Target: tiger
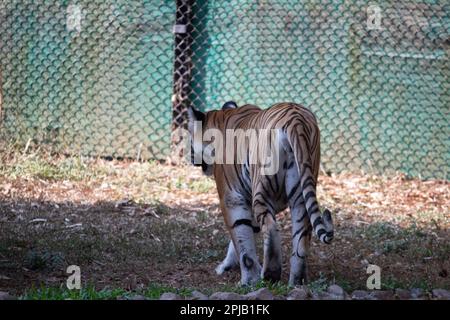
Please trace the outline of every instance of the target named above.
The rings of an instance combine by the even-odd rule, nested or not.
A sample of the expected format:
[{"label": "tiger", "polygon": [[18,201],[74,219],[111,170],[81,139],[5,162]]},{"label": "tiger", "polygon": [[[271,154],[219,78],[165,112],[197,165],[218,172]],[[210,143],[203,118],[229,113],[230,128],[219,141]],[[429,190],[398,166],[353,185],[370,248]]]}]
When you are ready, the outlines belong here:
[{"label": "tiger", "polygon": [[[228,101],[218,110],[203,112],[192,106],[187,107],[188,119],[188,130],[192,143],[191,161],[196,166],[201,166],[204,174],[214,177],[220,202],[220,208],[231,239],[228,245],[225,259],[219,264],[215,271],[220,275],[232,269],[240,269],[242,286],[252,286],[262,279],[272,282],[281,281],[282,267],[281,241],[276,219],[276,215],[289,207],[292,221],[292,253],[290,260],[289,285],[293,286],[307,283],[307,265],[306,261],[313,232],[322,243],[330,244],[335,236],[331,213],[327,208],[321,215],[316,195],[316,186],[319,172],[320,156],[320,132],[315,115],[305,107],[299,104],[289,102],[277,103],[266,109],[250,104],[239,106],[234,101]],[[194,138],[197,129],[204,133],[210,128],[223,133],[228,130],[255,130],[270,129],[278,133],[273,140],[273,145],[279,149],[276,159],[279,163],[277,172],[263,175],[260,170],[263,164],[257,161],[250,162],[254,149],[263,144],[259,143],[246,143],[240,162],[206,161],[205,152],[209,143]],[[263,235],[263,264],[259,264],[256,248],[255,234],[261,231]],[[239,149],[235,140],[229,141],[225,140],[225,144]]]}]

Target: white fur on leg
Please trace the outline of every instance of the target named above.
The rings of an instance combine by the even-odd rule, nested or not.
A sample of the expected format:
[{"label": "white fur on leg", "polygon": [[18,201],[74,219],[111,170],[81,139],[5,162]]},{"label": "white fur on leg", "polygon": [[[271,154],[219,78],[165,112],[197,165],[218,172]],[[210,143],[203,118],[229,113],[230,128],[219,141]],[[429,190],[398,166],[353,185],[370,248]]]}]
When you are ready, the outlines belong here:
[{"label": "white fur on leg", "polygon": [[230,239],[230,241],[225,259],[217,266],[215,270],[218,275],[222,275],[223,273],[232,269],[235,268],[239,267],[239,260],[233,243]]},{"label": "white fur on leg", "polygon": [[246,225],[239,225],[232,230],[232,235],[238,244],[237,252],[239,252],[239,264],[241,271],[241,285],[246,286],[252,286],[256,284],[260,279],[261,266],[258,261],[256,253],[255,239],[254,235],[253,230]]},{"label": "white fur on leg", "polygon": [[261,278],[268,280],[275,281],[279,281],[281,276],[282,259],[281,252],[281,238],[276,226],[276,222],[269,216],[263,226],[264,242],[264,258],[263,267],[261,271]]}]

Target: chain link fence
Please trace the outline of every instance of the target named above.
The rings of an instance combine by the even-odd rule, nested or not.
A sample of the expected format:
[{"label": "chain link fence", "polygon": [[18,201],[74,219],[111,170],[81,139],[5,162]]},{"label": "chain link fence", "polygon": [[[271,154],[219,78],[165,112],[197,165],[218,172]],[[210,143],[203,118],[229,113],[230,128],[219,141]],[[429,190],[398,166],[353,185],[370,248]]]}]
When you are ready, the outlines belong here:
[{"label": "chain link fence", "polygon": [[2,75],[2,126],[11,136],[26,140],[32,137],[36,142],[63,146],[73,151],[94,156],[153,158],[163,159],[168,150],[172,117],[172,76],[174,55],[172,30],[176,8],[174,1],[133,1],[119,0],[113,1],[7,0],[0,3],[0,58],[0,67]]},{"label": "chain link fence", "polygon": [[8,1],[0,2],[0,54],[2,130],[14,137],[26,140],[31,138],[56,145],[67,145],[74,151],[93,156],[130,157],[165,159],[169,153],[171,129],[184,125],[186,106],[191,104],[202,110],[216,109],[229,99],[239,104],[252,103],[265,108],[276,102],[291,101],[302,103],[317,114],[322,134],[322,163],[325,170],[334,172],[360,170],[389,174],[398,171],[424,178],[449,179],[450,147],[450,65],[450,6],[446,0],[399,1],[325,0],[245,0],[101,1]]}]

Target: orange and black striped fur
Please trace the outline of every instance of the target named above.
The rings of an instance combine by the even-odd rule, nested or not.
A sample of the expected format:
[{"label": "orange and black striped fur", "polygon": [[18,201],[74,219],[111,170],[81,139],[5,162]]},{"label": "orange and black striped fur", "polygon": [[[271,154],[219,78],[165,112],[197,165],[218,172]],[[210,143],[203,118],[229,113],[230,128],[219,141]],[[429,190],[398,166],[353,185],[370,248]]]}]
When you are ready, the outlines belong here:
[{"label": "orange and black striped fur", "polygon": [[[261,278],[273,281],[280,280],[282,262],[280,237],[276,223],[276,214],[284,210],[289,206],[292,220],[292,251],[289,283],[293,285],[306,283],[306,259],[312,230],[323,243],[330,243],[333,238],[333,229],[330,212],[326,209],[322,217],[316,197],[316,185],[319,171],[320,153],[320,134],[316,119],[312,112],[300,105],[292,103],[280,103],[264,110],[252,105],[246,105],[239,107],[233,102],[228,102],[219,110],[204,113],[189,107],[189,127],[192,137],[193,121],[201,121],[203,131],[213,128],[224,132],[228,129],[275,129],[279,134],[274,142],[280,147],[278,156],[279,168],[275,174],[261,175],[260,164],[251,164],[248,160],[255,144],[245,145],[247,158],[243,163],[210,164],[202,163],[203,172],[214,175],[219,195],[221,209],[232,240],[229,245],[226,258],[215,270],[220,274],[240,265],[241,283],[245,285],[252,285]],[[262,268],[256,254],[254,233],[263,230],[264,244],[264,256]],[[236,142],[225,140],[225,144]],[[201,149],[206,145],[203,141]]]}]

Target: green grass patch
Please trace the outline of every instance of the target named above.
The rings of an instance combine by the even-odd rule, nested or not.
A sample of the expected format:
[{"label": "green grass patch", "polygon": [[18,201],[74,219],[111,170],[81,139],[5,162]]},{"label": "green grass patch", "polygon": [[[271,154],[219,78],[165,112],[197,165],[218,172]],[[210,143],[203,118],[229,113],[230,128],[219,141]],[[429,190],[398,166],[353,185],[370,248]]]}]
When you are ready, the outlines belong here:
[{"label": "green grass patch", "polygon": [[307,286],[311,291],[316,292],[322,292],[326,291],[329,285],[329,282],[325,276],[321,273],[320,272],[319,278],[318,278],[311,282],[307,284]]},{"label": "green grass patch", "polygon": [[203,193],[207,193],[216,188],[216,185],[214,180],[206,177],[202,177],[202,178],[198,180],[194,180],[188,183],[188,187],[190,191],[191,190],[195,192]]},{"label": "green grass patch", "polygon": [[381,286],[383,290],[384,290],[406,289],[419,288],[425,291],[431,291],[434,287],[428,283],[425,279],[411,279],[407,280],[399,279],[393,276],[389,276],[384,278],[382,276],[381,282]]},{"label": "green grass patch", "polygon": [[150,299],[159,299],[162,294],[170,292],[178,294],[184,297],[188,297],[191,296],[193,289],[187,288],[181,288],[179,289],[165,285],[156,283],[152,283],[148,287],[141,291],[133,292],[118,288],[110,289],[107,288],[99,290],[92,285],[87,286],[78,290],[70,290],[63,286],[59,287],[46,287],[42,286],[38,288],[33,287],[25,292],[20,298],[22,300],[115,300],[119,298],[129,299],[136,295],[142,295]]},{"label": "green grass patch", "polygon": [[97,178],[100,176],[104,176],[108,173],[96,166],[90,167],[88,162],[86,162],[80,157],[63,158],[58,161],[53,161],[37,155],[25,155],[14,160],[6,162],[0,161],[0,174],[14,179],[19,178],[33,178],[52,181],[59,181],[63,180],[76,181],[81,181],[87,179]]},{"label": "green grass patch", "polygon": [[108,289],[96,290],[94,286],[87,286],[86,288],[82,288],[79,290],[70,290],[64,287],[48,287],[32,288],[26,291],[19,299],[26,300],[113,300],[118,298],[127,294],[126,290],[120,289]]},{"label": "green grass patch", "polygon": [[199,193],[207,193],[216,188],[216,185],[214,180],[205,176],[203,176],[199,178],[194,180],[187,179],[184,177],[179,177],[174,181],[174,185],[175,189],[188,190]]}]

